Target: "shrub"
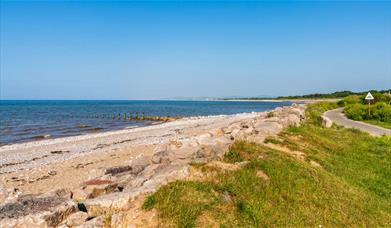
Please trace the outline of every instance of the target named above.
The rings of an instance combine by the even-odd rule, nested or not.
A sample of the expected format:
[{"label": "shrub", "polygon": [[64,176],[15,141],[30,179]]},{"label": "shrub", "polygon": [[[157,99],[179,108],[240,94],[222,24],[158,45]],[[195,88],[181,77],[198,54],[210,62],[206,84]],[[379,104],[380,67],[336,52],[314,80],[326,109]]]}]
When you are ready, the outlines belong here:
[{"label": "shrub", "polygon": [[369,115],[368,108],[369,107],[365,104],[354,104],[346,106],[344,111],[347,117],[354,120],[378,120],[378,121],[391,123],[391,105],[388,104],[384,102],[378,102],[372,106],[371,107],[371,115]]},{"label": "shrub", "polygon": [[367,119],[368,113],[368,109],[366,105],[355,103],[357,104],[352,104],[345,107],[344,111],[347,117],[354,120],[362,120]]},{"label": "shrub", "polygon": [[363,103],[364,102],[364,98],[363,96],[355,95],[351,95],[344,98],[344,99],[338,102],[338,105],[343,106],[347,106],[347,105]]}]

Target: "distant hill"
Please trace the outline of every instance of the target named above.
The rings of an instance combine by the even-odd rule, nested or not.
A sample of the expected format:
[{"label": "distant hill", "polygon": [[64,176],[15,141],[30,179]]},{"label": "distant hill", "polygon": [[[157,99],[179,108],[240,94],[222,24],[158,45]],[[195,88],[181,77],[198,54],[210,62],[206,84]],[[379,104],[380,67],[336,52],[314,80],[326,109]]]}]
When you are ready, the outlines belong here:
[{"label": "distant hill", "polygon": [[[303,95],[287,96],[269,97],[271,96],[257,97],[247,97],[227,98],[223,98],[223,100],[233,99],[240,100],[251,100],[272,99],[280,100],[297,99],[325,99],[342,98],[346,97],[350,95],[362,95],[367,93],[368,91],[359,92],[355,92],[346,90],[347,91],[339,91],[331,93],[316,93]],[[387,93],[390,91],[388,90],[370,90],[371,93]]]}]

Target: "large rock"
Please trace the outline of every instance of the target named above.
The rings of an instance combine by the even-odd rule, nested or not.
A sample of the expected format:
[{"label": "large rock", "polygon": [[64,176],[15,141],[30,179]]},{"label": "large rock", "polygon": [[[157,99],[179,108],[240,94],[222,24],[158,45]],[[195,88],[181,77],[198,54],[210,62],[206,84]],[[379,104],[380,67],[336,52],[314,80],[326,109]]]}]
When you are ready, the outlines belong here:
[{"label": "large rock", "polygon": [[0,221],[1,227],[51,227],[60,224],[67,216],[76,211],[76,203],[70,199],[71,194],[70,191],[61,190],[41,195],[27,195],[18,197],[16,201],[5,204],[0,207]]},{"label": "large rock", "polygon": [[129,209],[130,205],[130,202],[133,201],[136,195],[130,192],[115,192],[117,193],[113,193],[105,195],[92,199],[88,199],[80,203],[81,206],[85,208],[87,212],[89,217],[95,217],[104,214],[108,214],[120,211]]},{"label": "large rock", "polygon": [[84,212],[80,211],[75,213],[74,213],[69,216],[64,223],[67,227],[74,227],[78,225],[80,225],[86,222],[88,218],[88,214]]},{"label": "large rock", "polygon": [[271,135],[278,134],[283,128],[283,127],[280,123],[276,122],[270,122],[266,121],[264,122],[260,122],[255,125],[255,130],[259,133],[257,134]]},{"label": "large rock", "polygon": [[287,118],[288,118],[288,124],[291,125],[297,126],[300,125],[300,115],[289,114]]},{"label": "large rock", "polygon": [[331,127],[333,123],[332,120],[329,119],[329,118],[325,116],[321,116],[321,123],[323,127],[329,128]]}]

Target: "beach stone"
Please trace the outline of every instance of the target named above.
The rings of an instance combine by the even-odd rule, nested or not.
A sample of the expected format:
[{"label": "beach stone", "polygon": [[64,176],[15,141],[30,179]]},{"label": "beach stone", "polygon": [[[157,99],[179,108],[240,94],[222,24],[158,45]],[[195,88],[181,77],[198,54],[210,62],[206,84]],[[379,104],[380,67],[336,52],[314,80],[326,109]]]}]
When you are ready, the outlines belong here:
[{"label": "beach stone", "polygon": [[257,128],[257,130],[259,133],[260,134],[270,135],[277,134],[283,129],[283,127],[280,123],[274,122],[263,122],[263,123],[258,125]]},{"label": "beach stone", "polygon": [[205,146],[197,150],[197,151],[194,155],[192,162],[199,163],[204,163],[208,162],[212,160],[221,160],[224,154],[226,149],[228,146],[219,145],[215,145],[213,146]]},{"label": "beach stone", "polygon": [[171,165],[167,166],[162,169],[159,170],[154,176],[143,183],[143,188],[142,192],[144,193],[148,193],[157,191],[159,187],[170,182],[181,179],[184,179],[189,176],[189,165],[178,164],[176,165]]},{"label": "beach stone", "polygon": [[169,159],[171,162],[176,161],[186,162],[189,161],[196,152],[197,151],[197,147],[182,147],[182,148],[174,150],[168,152],[168,155]]},{"label": "beach stone", "polygon": [[105,175],[109,174],[111,175],[115,175],[125,172],[132,171],[132,166],[128,165],[124,166],[118,166],[112,167],[105,169],[105,173],[104,173]]},{"label": "beach stone", "polygon": [[289,114],[288,117],[288,124],[291,125],[297,126],[300,125],[300,120],[299,116],[293,114]]},{"label": "beach stone", "polygon": [[11,202],[3,205],[0,208],[0,224],[6,224],[1,227],[12,227],[16,226],[29,227],[51,227],[59,224],[69,215],[76,211],[76,204],[73,200],[69,199],[69,192],[63,191],[61,192],[53,192],[42,195],[27,195],[18,197],[15,202]]},{"label": "beach stone", "polygon": [[80,211],[75,213],[74,213],[69,216],[65,221],[65,225],[68,227],[72,227],[83,224],[83,223],[87,221],[88,217],[88,214],[84,212]]},{"label": "beach stone", "polygon": [[92,199],[88,199],[80,203],[84,207],[86,208],[89,217],[95,217],[103,214],[107,214],[114,213],[120,211],[129,209],[130,205],[130,202],[134,200],[135,196],[134,192],[115,192],[117,193],[112,193],[105,195]]},{"label": "beach stone", "polygon": [[331,120],[327,117],[325,116],[321,116],[321,125],[326,128],[331,128],[333,123],[332,120]]},{"label": "beach stone", "polygon": [[101,195],[102,195],[118,191],[118,184],[116,183],[112,183],[112,184],[94,185],[89,185],[84,188],[83,191],[86,192],[87,198],[95,198]]},{"label": "beach stone", "polygon": [[146,181],[152,178],[152,177],[155,173],[160,171],[166,164],[153,164],[145,168],[143,171],[143,172],[138,175],[133,179],[125,186],[125,190],[131,189],[142,186]]}]

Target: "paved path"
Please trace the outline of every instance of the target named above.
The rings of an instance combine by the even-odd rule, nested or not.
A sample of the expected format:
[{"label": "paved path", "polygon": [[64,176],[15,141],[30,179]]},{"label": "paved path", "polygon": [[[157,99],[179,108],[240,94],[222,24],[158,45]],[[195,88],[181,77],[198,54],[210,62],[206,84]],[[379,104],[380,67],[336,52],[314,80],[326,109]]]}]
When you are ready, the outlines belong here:
[{"label": "paved path", "polygon": [[348,128],[355,128],[369,133],[373,135],[379,136],[384,135],[391,135],[391,130],[377,126],[362,122],[351,120],[346,117],[342,112],[343,112],[343,108],[339,108],[337,109],[331,110],[324,113],[324,116],[328,117],[330,119],[335,123],[339,125],[341,125]]}]

